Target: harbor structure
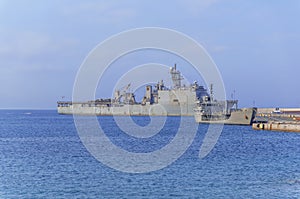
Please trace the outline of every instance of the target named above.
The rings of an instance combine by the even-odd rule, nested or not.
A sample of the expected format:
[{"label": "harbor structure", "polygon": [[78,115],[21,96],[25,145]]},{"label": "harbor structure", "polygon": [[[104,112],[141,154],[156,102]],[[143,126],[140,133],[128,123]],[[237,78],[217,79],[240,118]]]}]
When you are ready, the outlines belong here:
[{"label": "harbor structure", "polygon": [[270,121],[266,123],[256,123],[252,124],[252,128],[256,130],[264,130],[275,131],[292,132],[300,132],[300,122],[298,121]]}]

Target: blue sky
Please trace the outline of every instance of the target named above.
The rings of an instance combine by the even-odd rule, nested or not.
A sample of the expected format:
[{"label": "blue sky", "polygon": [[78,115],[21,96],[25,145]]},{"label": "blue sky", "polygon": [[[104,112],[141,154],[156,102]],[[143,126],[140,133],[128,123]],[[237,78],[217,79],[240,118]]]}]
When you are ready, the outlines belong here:
[{"label": "blue sky", "polygon": [[[1,0],[0,5],[0,108],[55,109],[57,100],[64,96],[71,100],[73,84],[78,70],[83,60],[96,45],[110,36],[129,29],[143,27],[160,27],[173,29],[186,34],[193,38],[205,48],[217,65],[223,78],[228,96],[235,90],[236,96],[240,101],[240,106],[253,106],[254,100],[257,107],[300,107],[300,84],[298,80],[300,72],[300,1],[295,0],[279,1],[214,0],[154,1],[43,1],[27,1]],[[174,65],[173,60],[165,59],[164,64]],[[151,56],[139,62],[151,62]],[[131,64],[131,60],[127,59],[121,64]]]}]

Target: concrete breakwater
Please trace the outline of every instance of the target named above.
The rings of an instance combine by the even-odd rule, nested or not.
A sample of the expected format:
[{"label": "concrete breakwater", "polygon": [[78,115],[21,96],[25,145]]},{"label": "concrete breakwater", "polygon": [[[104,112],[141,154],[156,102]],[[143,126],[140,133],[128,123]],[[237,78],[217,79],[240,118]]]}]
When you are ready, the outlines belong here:
[{"label": "concrete breakwater", "polygon": [[300,123],[299,121],[295,122],[289,121],[270,121],[266,123],[256,123],[252,124],[252,128],[256,130],[265,130],[278,131],[295,132],[300,132]]},{"label": "concrete breakwater", "polygon": [[261,123],[259,122],[276,121],[300,121],[300,116],[298,113],[297,115],[293,114],[286,114],[270,113],[260,113],[256,114],[256,122]]}]

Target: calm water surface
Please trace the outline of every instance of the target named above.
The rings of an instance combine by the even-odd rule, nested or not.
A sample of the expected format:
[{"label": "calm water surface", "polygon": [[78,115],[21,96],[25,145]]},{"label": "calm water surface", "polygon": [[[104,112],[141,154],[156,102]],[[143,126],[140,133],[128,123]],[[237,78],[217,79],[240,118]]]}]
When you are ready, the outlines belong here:
[{"label": "calm water surface", "polygon": [[[262,131],[253,131],[249,126],[225,126],[217,144],[211,153],[204,159],[199,159],[198,155],[202,140],[208,125],[200,125],[195,139],[191,146],[182,157],[166,168],[153,172],[141,174],[132,174],[120,172],[110,168],[97,161],[85,148],[78,137],[72,116],[59,115],[54,111],[1,110],[0,117],[0,198],[176,198],[300,198],[300,134]],[[107,134],[114,143],[127,150],[142,152],[154,150],[170,142],[176,132],[179,117],[168,118],[166,126],[159,134],[150,139],[138,140],[121,133],[115,125],[112,117],[98,117],[99,121],[105,130],[107,126]],[[133,118],[138,124],[145,125],[150,121],[148,117]]]}]

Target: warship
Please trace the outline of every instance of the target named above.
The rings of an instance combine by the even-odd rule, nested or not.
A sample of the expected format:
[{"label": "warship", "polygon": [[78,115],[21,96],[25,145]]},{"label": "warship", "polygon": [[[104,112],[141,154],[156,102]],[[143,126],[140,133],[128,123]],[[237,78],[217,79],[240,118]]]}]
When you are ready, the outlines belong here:
[{"label": "warship", "polygon": [[198,85],[196,81],[192,84],[188,86],[182,84],[183,77],[177,69],[175,63],[174,67],[170,67],[170,73],[172,80],[172,87],[168,88],[164,83],[163,80],[159,81],[156,85],[147,85],[145,88],[145,94],[140,103],[135,100],[135,94],[129,91],[130,84],[124,88],[114,91],[114,97],[110,99],[98,99],[91,101],[82,102],[62,101],[57,102],[58,114],[70,114],[93,115],[105,115],[146,116],[194,116],[194,110],[196,106],[196,100],[200,98],[204,95],[206,95],[206,89],[202,86]]},{"label": "warship", "polygon": [[[169,69],[172,81],[172,87],[165,86],[163,80],[159,81],[156,85],[146,85],[145,90],[145,94],[140,103],[136,101],[134,92],[129,92],[130,84],[124,88],[115,91],[113,98],[103,99],[98,99],[84,102],[62,101],[57,101],[57,109],[59,114],[95,115],[109,115],[132,116],[194,116],[197,122],[213,123],[218,122],[222,123],[243,124],[252,120],[251,109],[237,109],[235,110],[227,108],[237,101],[226,101],[226,104],[222,101],[213,100],[204,87],[200,85],[196,81],[187,86],[182,84],[183,77],[175,65]],[[245,114],[249,118],[245,120]],[[218,107],[218,111],[214,109]]]}]

